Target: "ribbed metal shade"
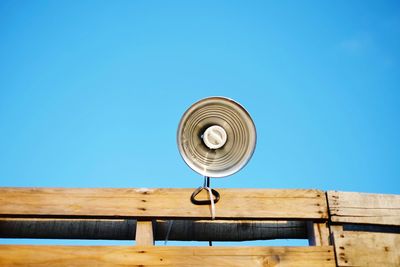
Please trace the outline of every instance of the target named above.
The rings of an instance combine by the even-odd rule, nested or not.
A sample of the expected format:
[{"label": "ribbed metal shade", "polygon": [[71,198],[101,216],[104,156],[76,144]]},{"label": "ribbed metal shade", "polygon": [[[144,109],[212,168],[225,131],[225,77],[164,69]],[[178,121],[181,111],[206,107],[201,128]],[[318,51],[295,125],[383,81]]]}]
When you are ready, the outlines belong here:
[{"label": "ribbed metal shade", "polygon": [[[210,177],[222,177],[230,175],[238,171],[245,166],[250,159],[254,151],[256,143],[256,131],[255,126],[248,112],[238,103],[230,99],[222,97],[209,97],[201,100],[192,105],[184,114],[179,124],[177,135],[178,148],[183,159],[192,169],[202,175]],[[207,146],[203,140],[203,133],[212,126],[220,126],[226,131],[226,140],[223,146],[216,149],[212,149]]]}]

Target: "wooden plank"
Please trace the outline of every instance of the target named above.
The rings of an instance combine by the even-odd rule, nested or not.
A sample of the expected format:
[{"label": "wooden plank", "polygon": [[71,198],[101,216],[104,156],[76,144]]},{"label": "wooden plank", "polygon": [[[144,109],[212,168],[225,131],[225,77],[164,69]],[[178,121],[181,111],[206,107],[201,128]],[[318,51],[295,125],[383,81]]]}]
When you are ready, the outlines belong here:
[{"label": "wooden plank", "polygon": [[169,247],[112,246],[37,246],[15,245],[0,245],[0,266],[47,266],[130,266],[134,265],[147,266],[261,266],[305,266],[312,267],[335,266],[333,247],[329,246],[325,247]]},{"label": "wooden plank", "polygon": [[351,223],[377,224],[390,225],[396,225],[400,226],[400,195],[378,194],[347,192],[329,191],[328,194],[329,209],[332,222]]},{"label": "wooden plank", "polygon": [[[35,216],[60,217],[71,216],[96,217],[100,218],[107,217],[161,218],[186,218],[209,219],[211,215],[209,205],[195,205],[190,202],[190,197],[194,189],[119,189],[112,188],[90,189],[36,188],[0,188],[0,216],[6,217],[21,216]],[[319,219],[328,217],[326,200],[324,192],[316,190],[284,190],[262,189],[217,189],[222,197],[216,205],[216,218],[221,219]],[[205,199],[208,194],[204,193]]]},{"label": "wooden plank", "polygon": [[335,246],[336,256],[338,262],[338,266],[374,266],[378,267],[385,266],[385,267],[390,266],[396,267],[400,266],[400,252],[399,248],[400,244],[400,234],[380,233],[346,231],[341,231],[333,228],[333,233]]},{"label": "wooden plank", "polygon": [[[173,222],[169,235],[169,240],[192,241],[237,241],[256,240],[279,239],[307,239],[306,221],[300,221],[238,220],[155,220],[155,240],[165,240],[171,222]],[[0,218],[0,238],[43,238],[74,239],[90,239],[133,240],[136,232],[136,220],[132,219],[81,219],[37,218]]]},{"label": "wooden plank", "polygon": [[136,233],[135,237],[136,245],[141,246],[152,246],[154,243],[153,225],[152,221],[137,221],[136,228]]},{"label": "wooden plank", "polygon": [[329,246],[330,244],[330,232],[329,227],[327,222],[313,223],[315,222],[309,222],[308,225],[308,234],[309,244],[312,246]]}]

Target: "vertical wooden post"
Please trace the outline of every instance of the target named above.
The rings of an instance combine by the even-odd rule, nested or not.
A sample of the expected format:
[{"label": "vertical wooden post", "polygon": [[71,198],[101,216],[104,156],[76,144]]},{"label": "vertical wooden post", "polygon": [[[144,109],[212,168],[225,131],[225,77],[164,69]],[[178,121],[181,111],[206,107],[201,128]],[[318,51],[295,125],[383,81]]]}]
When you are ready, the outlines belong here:
[{"label": "vertical wooden post", "polygon": [[153,246],[154,244],[153,224],[152,221],[144,221],[138,220],[136,226],[136,234],[135,238],[136,242],[136,245],[141,246]]},{"label": "vertical wooden post", "polygon": [[327,222],[308,222],[307,228],[308,232],[309,245],[314,246],[329,246],[331,242],[330,241],[330,232],[329,227]]}]

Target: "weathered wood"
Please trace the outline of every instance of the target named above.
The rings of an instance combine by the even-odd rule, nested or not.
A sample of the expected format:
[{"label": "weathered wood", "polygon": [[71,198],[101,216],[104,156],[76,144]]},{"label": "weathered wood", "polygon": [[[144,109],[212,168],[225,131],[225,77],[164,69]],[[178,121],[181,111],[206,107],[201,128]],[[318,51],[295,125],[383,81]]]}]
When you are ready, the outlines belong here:
[{"label": "weathered wood", "polygon": [[400,252],[399,248],[400,244],[400,234],[377,233],[345,231],[341,231],[336,228],[332,228],[334,239],[335,248],[337,261],[338,261],[338,266],[365,266],[370,267],[374,266],[379,267],[383,266],[387,267],[389,266],[396,267],[400,266]]},{"label": "weathered wood", "polygon": [[[52,217],[56,216],[89,217],[104,218],[108,217],[129,218],[186,218],[207,219],[211,218],[210,209],[207,205],[195,205],[190,202],[190,197],[194,189],[114,189],[109,188],[95,189],[32,188],[0,188],[0,217],[27,216],[43,216]],[[327,207],[325,195],[322,191],[314,190],[285,190],[263,189],[218,189],[222,199],[216,204],[216,218],[221,219],[314,219],[328,218]],[[205,199],[208,195],[204,192]]]},{"label": "weathered wood", "polygon": [[7,266],[110,266],[130,266],[134,265],[147,266],[261,266],[302,266],[314,267],[335,266],[333,247],[329,246],[319,247],[168,247],[112,246],[44,246],[0,245],[0,266]]},{"label": "weathered wood", "polygon": [[329,227],[327,222],[313,223],[315,222],[309,222],[308,225],[308,234],[309,244],[312,246],[329,246],[330,244],[330,232]]},{"label": "weathered wood", "polygon": [[137,221],[136,228],[136,232],[135,237],[136,245],[141,246],[150,246],[154,245],[153,225],[152,221]]},{"label": "weathered wood", "polygon": [[[36,218],[0,218],[0,238],[15,238],[80,239],[133,240],[136,233],[136,220],[130,219],[58,219]],[[280,239],[303,239],[307,238],[306,221],[256,221],[202,220],[174,220],[171,229],[168,240],[191,241],[236,241],[257,240]],[[155,220],[155,240],[165,240],[171,221]]]},{"label": "weathered wood", "polygon": [[373,194],[348,192],[328,191],[329,210],[331,215],[332,222],[351,223],[375,224],[390,225],[395,225],[400,226],[400,195],[395,195]]}]

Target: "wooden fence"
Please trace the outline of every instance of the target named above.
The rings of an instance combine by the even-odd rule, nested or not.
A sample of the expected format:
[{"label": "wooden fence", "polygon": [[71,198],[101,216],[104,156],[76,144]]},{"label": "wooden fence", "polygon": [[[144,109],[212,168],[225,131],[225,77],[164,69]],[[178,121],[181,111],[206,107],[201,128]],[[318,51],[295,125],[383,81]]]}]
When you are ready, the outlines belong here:
[{"label": "wooden fence", "polygon": [[[216,205],[216,220],[211,220],[210,206],[193,205],[189,198],[194,189],[103,189],[29,188],[0,188],[0,238],[47,238],[136,240],[131,246],[86,246],[0,245],[0,266],[163,266],[400,266],[400,196],[313,190],[231,189],[217,189],[222,197]],[[310,245],[294,247],[280,246],[214,246],[210,247],[188,246],[154,246],[154,240],[163,240],[168,236],[168,240],[231,241],[277,239],[308,239]],[[206,194],[200,197],[207,198]]]}]

